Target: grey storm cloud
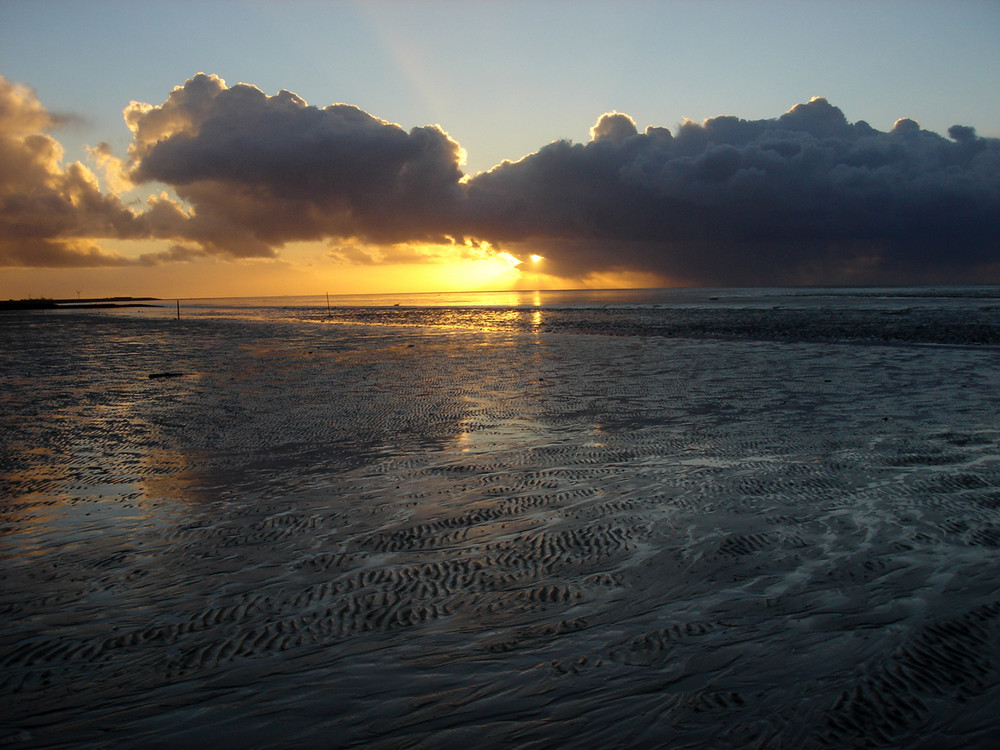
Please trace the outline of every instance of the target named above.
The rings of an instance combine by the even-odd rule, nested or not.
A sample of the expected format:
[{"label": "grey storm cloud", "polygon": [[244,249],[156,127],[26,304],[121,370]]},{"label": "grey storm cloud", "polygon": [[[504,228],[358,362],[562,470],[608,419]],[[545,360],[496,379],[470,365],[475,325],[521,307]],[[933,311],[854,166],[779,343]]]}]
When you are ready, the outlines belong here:
[{"label": "grey storm cloud", "polygon": [[[133,102],[123,113],[134,137],[118,172],[134,185],[166,183],[186,205],[163,197],[151,199],[142,213],[129,210],[113,195],[103,195],[84,167],[58,167],[58,144],[38,132],[51,122],[41,106],[18,89],[0,91],[1,158],[17,167],[3,170],[4,259],[26,264],[30,255],[53,265],[102,253],[87,238],[160,238],[176,243],[170,252],[143,257],[142,263],[168,262],[206,255],[271,257],[292,240],[329,240],[346,248],[403,243],[488,243],[516,254],[541,253],[546,272],[573,280],[608,271],[645,271],[682,283],[741,284],[1000,281],[1000,140],[978,137],[972,127],[955,125],[945,138],[904,117],[887,133],[848,119],[825,99],[816,98],[770,120],[745,120],[731,115],[640,131],[630,116],[614,111],[598,118],[588,143],[553,142],[522,158],[471,177],[462,174],[463,149],[437,125],[404,129],[345,103],[316,108],[286,90],[272,96],[244,83],[229,87],[217,76],[199,74],[173,90],[160,106]],[[371,253],[333,252],[338,261],[393,262],[399,252]],[[56,207],[47,226],[44,205]],[[115,162],[105,148],[94,156]]]},{"label": "grey storm cloud", "polygon": [[438,229],[444,211],[453,210],[460,200],[462,148],[437,126],[416,127],[408,131],[343,103],[316,109],[286,90],[271,97],[246,83],[228,87],[219,77],[199,74],[177,89],[158,107],[134,103],[124,113],[135,137],[130,150],[131,179],[138,183],[157,181],[170,185],[194,209],[187,238],[236,256],[270,256],[283,242],[352,236],[376,243],[444,240]]},{"label": "grey storm cloud", "polygon": [[839,109],[817,97],[775,119],[750,121],[728,116],[681,124],[675,135],[660,127],[631,133],[628,119],[618,113],[600,119],[588,144],[556,142],[515,163],[505,163],[471,180],[468,199],[479,207],[480,231],[497,241],[533,243],[559,275],[572,276],[594,270],[641,269],[689,283],[728,284],[959,281],[983,281],[1000,279],[1000,140],[978,138],[971,127],[951,127],[949,141],[903,118],[886,134],[863,122],[849,123]]}]

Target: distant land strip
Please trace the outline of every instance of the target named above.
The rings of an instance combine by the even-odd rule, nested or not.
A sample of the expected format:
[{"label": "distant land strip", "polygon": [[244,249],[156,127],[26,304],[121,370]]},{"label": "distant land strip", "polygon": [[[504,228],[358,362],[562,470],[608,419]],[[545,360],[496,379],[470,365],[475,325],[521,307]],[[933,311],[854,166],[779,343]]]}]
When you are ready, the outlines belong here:
[{"label": "distant land strip", "polygon": [[161,306],[147,303],[161,300],[157,298],[145,297],[136,298],[132,297],[110,297],[108,298],[65,299],[51,299],[43,298],[0,301],[0,311],[17,310],[72,309],[84,309],[130,307],[156,307]]}]

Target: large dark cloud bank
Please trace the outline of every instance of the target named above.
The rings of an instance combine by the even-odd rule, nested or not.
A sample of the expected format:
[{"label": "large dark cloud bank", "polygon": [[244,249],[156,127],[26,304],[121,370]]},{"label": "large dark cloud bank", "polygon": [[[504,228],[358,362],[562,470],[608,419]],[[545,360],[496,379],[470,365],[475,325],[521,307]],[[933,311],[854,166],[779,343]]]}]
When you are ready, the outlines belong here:
[{"label": "large dark cloud bank", "polygon": [[[675,283],[730,284],[1000,282],[1000,139],[978,137],[972,127],[955,125],[945,138],[903,118],[887,133],[845,118],[840,109],[817,97],[771,120],[745,120],[730,115],[639,132],[629,116],[613,112],[600,117],[587,144],[556,141],[525,157],[471,177],[462,174],[462,148],[437,125],[404,129],[343,103],[317,109],[286,90],[271,97],[247,84],[228,86],[218,77],[199,74],[174,90],[160,106],[133,103],[124,113],[134,138],[122,167],[132,183],[166,183],[188,206],[154,198],[143,212],[128,212],[113,196],[86,193],[91,206],[66,201],[55,230],[38,205],[16,218],[40,180],[47,193],[34,196],[54,204],[74,168],[18,171],[22,185],[2,176],[3,226],[9,237],[0,244],[0,259],[11,265],[32,265],[32,254],[61,247],[67,257],[98,256],[100,251],[66,244],[96,228],[98,236],[157,237],[176,241],[172,257],[201,253],[235,256],[272,256],[286,241],[342,238],[375,244],[487,242],[518,254],[544,254],[547,272],[571,279],[618,270],[649,271]],[[38,151],[44,117],[35,103],[34,119],[18,115],[7,100],[0,107],[4,130],[0,160],[30,163],[29,147]],[[11,221],[34,245],[9,240]]]}]

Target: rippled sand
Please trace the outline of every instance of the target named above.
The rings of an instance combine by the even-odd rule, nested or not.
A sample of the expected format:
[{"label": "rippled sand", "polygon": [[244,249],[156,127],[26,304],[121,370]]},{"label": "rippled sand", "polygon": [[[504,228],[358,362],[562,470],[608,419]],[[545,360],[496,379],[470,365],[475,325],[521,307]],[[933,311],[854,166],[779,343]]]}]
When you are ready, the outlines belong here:
[{"label": "rippled sand", "polygon": [[0,742],[8,746],[417,747],[991,747],[1000,729],[1000,367],[997,347],[680,338],[523,330],[121,318],[74,314],[9,316],[0,322],[3,387],[0,397],[0,614]]}]

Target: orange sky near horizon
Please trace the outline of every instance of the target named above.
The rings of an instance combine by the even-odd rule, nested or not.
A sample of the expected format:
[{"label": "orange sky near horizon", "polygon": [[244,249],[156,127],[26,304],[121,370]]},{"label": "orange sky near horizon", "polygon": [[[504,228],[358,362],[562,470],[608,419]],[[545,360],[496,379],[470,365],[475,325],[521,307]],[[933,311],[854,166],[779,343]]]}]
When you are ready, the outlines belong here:
[{"label": "orange sky near horizon", "polygon": [[[571,280],[546,274],[544,257],[534,261],[527,255],[521,263],[504,253],[490,257],[445,259],[439,256],[420,263],[360,264],[330,262],[327,247],[303,242],[299,247],[286,248],[277,259],[230,259],[214,258],[153,266],[133,266],[65,268],[5,268],[0,275],[0,299],[52,298],[59,299],[114,297],[201,298],[311,295],[328,293],[332,295],[431,292],[546,290],[573,288],[649,288],[674,285],[662,277],[644,272],[595,274]],[[128,257],[127,249],[118,246],[124,256]]]}]

